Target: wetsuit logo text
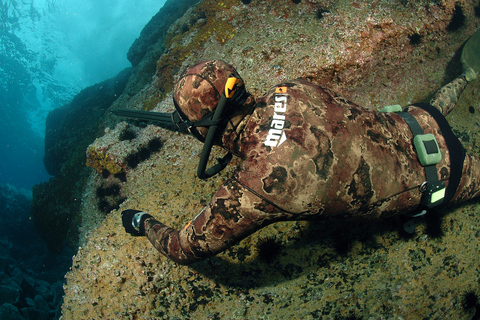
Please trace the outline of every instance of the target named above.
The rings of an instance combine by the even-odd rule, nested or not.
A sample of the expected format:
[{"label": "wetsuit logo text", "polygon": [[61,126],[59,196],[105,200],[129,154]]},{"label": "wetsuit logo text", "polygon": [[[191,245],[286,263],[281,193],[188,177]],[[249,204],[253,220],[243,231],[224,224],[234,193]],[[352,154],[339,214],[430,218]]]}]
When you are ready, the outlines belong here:
[{"label": "wetsuit logo text", "polygon": [[287,110],[287,96],[285,87],[280,87],[276,89],[275,98],[274,114],[267,137],[264,143],[266,147],[267,146],[273,147],[277,147],[287,140],[285,133],[283,130],[285,125],[285,115],[284,115]]}]

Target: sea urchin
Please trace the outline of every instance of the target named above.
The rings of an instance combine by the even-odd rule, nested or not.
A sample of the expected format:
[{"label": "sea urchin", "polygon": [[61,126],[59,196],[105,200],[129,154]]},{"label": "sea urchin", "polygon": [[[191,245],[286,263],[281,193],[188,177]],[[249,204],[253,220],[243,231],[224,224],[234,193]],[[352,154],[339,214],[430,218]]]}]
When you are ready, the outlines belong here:
[{"label": "sea urchin", "polygon": [[280,254],[282,250],[282,245],[273,237],[267,237],[259,240],[257,246],[259,259],[263,261],[263,262],[270,263],[276,260],[277,258]]}]

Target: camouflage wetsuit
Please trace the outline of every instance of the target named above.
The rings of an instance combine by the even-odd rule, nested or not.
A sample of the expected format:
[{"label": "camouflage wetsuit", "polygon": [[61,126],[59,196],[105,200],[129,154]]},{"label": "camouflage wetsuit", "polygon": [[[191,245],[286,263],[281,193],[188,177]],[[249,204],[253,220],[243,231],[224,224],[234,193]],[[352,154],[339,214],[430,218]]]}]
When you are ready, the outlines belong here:
[{"label": "camouflage wetsuit", "polygon": [[[284,220],[379,217],[389,216],[418,210],[423,194],[418,190],[426,179],[425,170],[420,164],[412,143],[412,132],[403,118],[394,113],[382,113],[368,110],[344,99],[329,90],[302,80],[296,80],[281,84],[256,101],[253,111],[241,121],[236,131],[223,136],[223,146],[244,159],[234,176],[228,179],[201,213],[179,231],[169,228],[153,218],[147,218],[144,224],[145,233],[150,241],[161,253],[178,262],[184,264],[215,255],[259,229],[273,222]],[[442,153],[442,161],[436,165],[438,178],[449,184],[451,168],[449,151],[438,124],[429,113],[420,107],[410,106],[404,109],[413,115],[425,132],[434,134]],[[480,191],[477,185],[480,172],[480,161],[466,154],[463,164],[463,171],[458,188],[451,203],[476,197]],[[451,109],[438,106],[445,114]],[[456,86],[462,89],[465,85],[464,81]]]}]

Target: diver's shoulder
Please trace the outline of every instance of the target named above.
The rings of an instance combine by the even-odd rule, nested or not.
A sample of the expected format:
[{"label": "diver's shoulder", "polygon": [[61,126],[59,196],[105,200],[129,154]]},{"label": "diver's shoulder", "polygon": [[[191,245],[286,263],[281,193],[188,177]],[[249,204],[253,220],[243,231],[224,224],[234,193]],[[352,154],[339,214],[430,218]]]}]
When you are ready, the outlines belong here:
[{"label": "diver's shoulder", "polygon": [[265,95],[266,96],[277,94],[283,94],[287,95],[291,93],[300,91],[304,91],[309,90],[307,91],[322,89],[322,87],[311,82],[305,79],[300,78],[298,79],[288,80],[278,84],[270,88]]},{"label": "diver's shoulder", "polygon": [[281,83],[275,86],[275,88],[281,87],[294,88],[299,89],[297,88],[308,87],[321,87],[311,82],[306,79],[301,78],[297,78],[297,79],[288,80]]}]

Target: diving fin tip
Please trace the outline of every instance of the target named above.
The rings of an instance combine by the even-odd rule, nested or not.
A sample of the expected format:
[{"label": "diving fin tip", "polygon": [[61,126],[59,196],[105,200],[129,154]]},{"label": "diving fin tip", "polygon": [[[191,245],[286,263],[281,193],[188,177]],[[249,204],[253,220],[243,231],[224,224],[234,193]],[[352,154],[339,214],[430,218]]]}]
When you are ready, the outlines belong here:
[{"label": "diving fin tip", "polygon": [[477,30],[467,41],[462,51],[461,57],[461,61],[466,78],[469,83],[474,80],[480,72],[480,30]]}]

